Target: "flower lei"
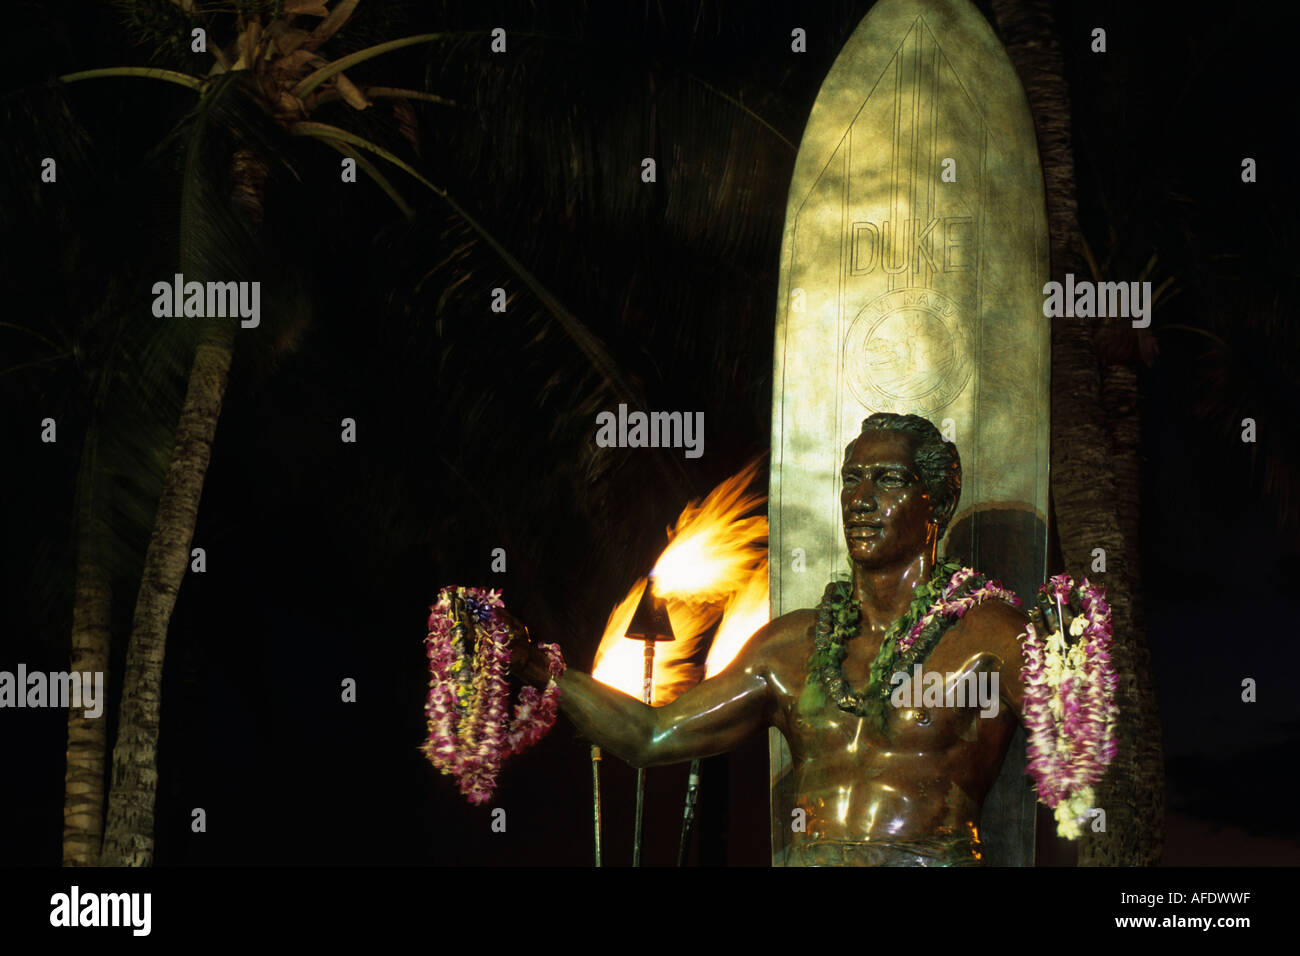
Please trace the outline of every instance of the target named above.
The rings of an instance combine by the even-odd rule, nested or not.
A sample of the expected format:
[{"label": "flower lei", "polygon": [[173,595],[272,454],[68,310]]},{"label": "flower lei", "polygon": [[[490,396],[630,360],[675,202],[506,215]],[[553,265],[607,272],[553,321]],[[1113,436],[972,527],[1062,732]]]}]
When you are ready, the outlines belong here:
[{"label": "flower lei", "polygon": [[873,718],[884,732],[887,728],[892,675],[924,661],[946,631],[970,609],[993,597],[1020,606],[1019,597],[999,584],[956,562],[944,562],[935,568],[929,580],[915,586],[909,611],[890,625],[870,670],[866,689],[854,693],[843,673],[842,663],[847,654],[846,642],[856,635],[860,618],[860,607],[848,582],[830,582],[818,608],[813,653],[809,661],[810,682],[819,682],[827,697],[844,710],[856,716]]},{"label": "flower lei", "polygon": [[[1076,840],[1093,807],[1094,787],[1117,752],[1115,733],[1118,710],[1114,696],[1119,681],[1111,663],[1112,617],[1102,589],[1090,585],[1086,578],[1080,586],[1062,573],[1040,588],[1040,605],[1056,600],[1063,606],[1083,609],[1069,624],[1069,634],[1076,641],[1066,641],[1060,620],[1044,642],[1031,621],[1021,641],[1025,661],[1021,673],[1024,689],[1023,718],[1028,738],[1028,774],[1033,778],[1040,801],[1054,810],[1060,836]],[[1035,620],[1046,621],[1039,611]]]},{"label": "flower lei", "polygon": [[509,700],[510,633],[496,610],[505,608],[499,591],[449,586],[441,591],[429,617],[426,647],[431,670],[427,703],[428,737],[420,749],[443,774],[453,775],[470,803],[481,804],[490,800],[501,764],[507,756],[519,753],[540,740],[554,723],[560,696],[557,680],[566,669],[558,644],[536,645],[548,658],[550,677],[544,693],[529,685],[521,690],[513,722],[506,728]]}]

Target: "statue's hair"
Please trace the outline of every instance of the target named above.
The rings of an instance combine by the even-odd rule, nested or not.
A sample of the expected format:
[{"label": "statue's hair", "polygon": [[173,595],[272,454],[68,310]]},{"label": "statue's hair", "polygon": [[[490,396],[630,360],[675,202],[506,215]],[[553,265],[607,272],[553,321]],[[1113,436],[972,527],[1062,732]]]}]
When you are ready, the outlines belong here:
[{"label": "statue's hair", "polygon": [[[933,514],[939,526],[938,534],[941,539],[956,510],[961,490],[961,466],[959,454],[954,443],[947,441],[930,421],[917,415],[901,415],[890,413],[876,413],[864,420],[859,437],[869,431],[901,431],[915,436],[914,460],[920,477],[932,499]],[[850,457],[857,439],[846,445],[845,462]]]}]

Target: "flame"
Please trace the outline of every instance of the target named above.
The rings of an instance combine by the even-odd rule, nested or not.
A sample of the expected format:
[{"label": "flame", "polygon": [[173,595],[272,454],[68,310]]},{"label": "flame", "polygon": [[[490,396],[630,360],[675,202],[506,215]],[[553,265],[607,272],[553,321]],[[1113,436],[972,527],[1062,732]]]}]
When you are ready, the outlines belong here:
[{"label": "flame", "polygon": [[[757,472],[758,460],[714,489],[701,503],[689,503],[668,533],[669,541],[648,578],[640,578],[611,614],[596,654],[592,677],[639,700],[644,666],[644,643],[624,637],[647,585],[666,602],[675,640],[656,644],[653,705],[666,705],[701,680],[719,672],[733,659],[750,636],[768,620],[767,517],[745,515],[766,500],[761,494],[745,494]],[[719,625],[704,664],[699,661],[704,643],[713,624]]]},{"label": "flame", "polygon": [[769,621],[770,615],[768,580],[768,563],[765,558],[751,576],[744,589],[737,593],[725,611],[707,657],[704,678],[714,677],[732,661],[752,635]]}]

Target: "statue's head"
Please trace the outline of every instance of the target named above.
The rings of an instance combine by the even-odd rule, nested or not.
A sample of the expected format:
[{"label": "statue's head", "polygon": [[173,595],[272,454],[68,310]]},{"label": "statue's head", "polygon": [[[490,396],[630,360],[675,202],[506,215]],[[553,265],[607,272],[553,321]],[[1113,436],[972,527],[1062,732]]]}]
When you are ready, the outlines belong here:
[{"label": "statue's head", "polygon": [[853,560],[881,565],[904,562],[927,550],[933,550],[955,513],[960,494],[961,468],[956,445],[945,440],[931,422],[918,416],[878,413],[864,420],[860,435],[846,447],[841,498],[846,540]]}]

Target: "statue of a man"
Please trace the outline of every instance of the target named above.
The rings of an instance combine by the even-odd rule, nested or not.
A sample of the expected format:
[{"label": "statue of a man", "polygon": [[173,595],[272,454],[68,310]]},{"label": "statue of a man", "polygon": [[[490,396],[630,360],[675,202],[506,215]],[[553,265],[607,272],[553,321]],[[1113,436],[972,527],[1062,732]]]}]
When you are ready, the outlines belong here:
[{"label": "statue of a man", "polygon": [[[982,803],[997,775],[1019,719],[1022,698],[1020,638],[1027,618],[1008,602],[988,599],[953,621],[924,658],[923,671],[941,673],[946,687],[978,680],[994,688],[994,707],[982,706],[974,694],[946,695],[938,706],[923,706],[919,687],[909,696],[892,695],[876,716],[844,704],[868,687],[873,664],[891,627],[912,610],[915,588],[935,578],[937,545],[956,509],[962,476],[958,452],[925,418],[877,413],[864,421],[861,433],[845,450],[841,507],[853,577],[844,594],[858,614],[820,612],[823,637],[834,619],[845,652],[839,668],[811,667],[820,610],[806,609],[786,614],[757,631],[726,670],[656,709],[570,668],[560,680],[561,707],[581,733],[636,767],[670,764],[726,752],[769,725],[781,729],[792,754],[797,809],[792,820],[791,865],[934,866],[979,865],[982,854],[978,831]],[[539,687],[546,682],[546,664],[521,641],[516,643],[513,668]]]}]

